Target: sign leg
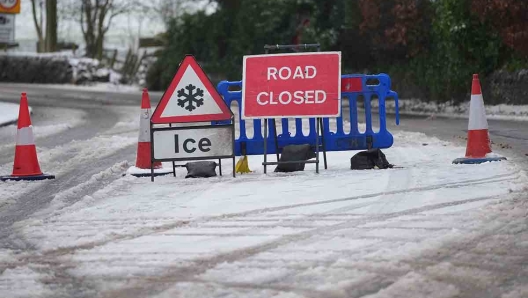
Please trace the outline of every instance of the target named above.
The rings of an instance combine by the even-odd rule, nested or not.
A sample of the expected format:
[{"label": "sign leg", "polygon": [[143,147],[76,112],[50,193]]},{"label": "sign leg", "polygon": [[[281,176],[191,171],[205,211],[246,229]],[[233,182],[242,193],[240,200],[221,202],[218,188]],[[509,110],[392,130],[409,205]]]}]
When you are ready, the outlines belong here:
[{"label": "sign leg", "polygon": [[328,169],[327,162],[327,154],[324,135],[324,127],[323,120],[321,117],[320,119],[322,134],[321,138],[322,144],[323,154],[324,164],[325,170]]},{"label": "sign leg", "polygon": [[232,165],[233,169],[232,168],[233,172],[233,178],[235,178],[236,172],[235,158],[233,155],[232,161]]},{"label": "sign leg", "polygon": [[267,172],[267,164],[266,166],[267,160],[267,146],[268,130],[267,119],[264,119],[264,174],[268,173]]},{"label": "sign leg", "polygon": [[154,182],[154,148],[155,144],[153,134],[153,126],[152,121],[149,126],[150,128],[150,134],[151,146],[150,151],[151,149],[151,157],[150,155],[151,163],[151,182]]},{"label": "sign leg", "polygon": [[319,131],[320,133],[319,120],[321,118],[318,118],[316,128],[316,173],[319,173]]},{"label": "sign leg", "polygon": [[[233,169],[233,178],[237,177],[236,176],[235,153],[235,126],[234,115],[231,119],[232,131],[232,143],[233,149],[232,153]],[[242,146],[242,154],[246,155],[246,153]]]},{"label": "sign leg", "polygon": [[276,123],[276,119],[274,118],[272,119],[274,134],[274,138],[276,154],[277,162],[279,161],[279,151],[278,136]]}]

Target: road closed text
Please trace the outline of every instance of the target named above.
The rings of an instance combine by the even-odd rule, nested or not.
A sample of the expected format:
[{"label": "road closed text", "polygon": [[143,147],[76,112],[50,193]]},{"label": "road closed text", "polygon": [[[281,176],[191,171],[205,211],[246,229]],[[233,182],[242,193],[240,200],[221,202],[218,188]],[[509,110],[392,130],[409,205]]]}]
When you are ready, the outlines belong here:
[{"label": "road closed text", "polygon": [[278,54],[274,55],[246,56],[244,65],[242,117],[246,119],[270,116],[315,116],[330,115],[334,116],[340,114],[340,52],[318,52],[307,54],[284,55]]},{"label": "road closed text", "polygon": [[[300,105],[305,104],[321,104],[325,102],[327,97],[325,90],[299,90],[293,92],[287,91],[283,91],[277,94],[272,91],[270,92],[261,92],[257,95],[256,100],[259,105],[294,104]],[[296,66],[293,71],[290,67],[282,67],[278,69],[275,67],[268,67],[267,72],[267,76],[268,80],[306,80],[315,79],[317,75],[317,70],[315,66],[307,65],[309,66]]]}]

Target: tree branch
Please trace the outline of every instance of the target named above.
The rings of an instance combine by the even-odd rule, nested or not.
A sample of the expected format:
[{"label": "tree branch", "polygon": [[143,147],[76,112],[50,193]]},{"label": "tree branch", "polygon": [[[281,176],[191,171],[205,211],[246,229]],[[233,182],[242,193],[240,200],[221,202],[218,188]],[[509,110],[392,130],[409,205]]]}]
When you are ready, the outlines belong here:
[{"label": "tree branch", "polygon": [[85,6],[85,1],[82,1],[81,6],[81,11],[80,20],[81,30],[83,34],[85,40],[86,42],[87,37],[87,33],[85,28],[84,25],[84,20]]},{"label": "tree branch", "polygon": [[42,41],[43,39],[42,29],[39,25],[37,17],[36,6],[35,1],[37,0],[31,0],[33,16],[33,18],[39,41]]}]

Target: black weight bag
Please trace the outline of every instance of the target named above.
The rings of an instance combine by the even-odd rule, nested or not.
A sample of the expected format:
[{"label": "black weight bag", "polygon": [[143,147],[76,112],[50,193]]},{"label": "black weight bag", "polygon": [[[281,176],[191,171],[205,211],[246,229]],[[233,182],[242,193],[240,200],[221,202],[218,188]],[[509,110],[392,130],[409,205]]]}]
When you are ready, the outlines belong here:
[{"label": "black weight bag", "polygon": [[383,169],[391,168],[394,166],[388,162],[384,153],[380,149],[376,148],[377,149],[372,149],[365,151],[360,152],[353,156],[350,161],[352,170],[359,170],[372,169],[376,168]]},{"label": "black weight bag", "polygon": [[304,171],[305,165],[304,161],[317,157],[315,153],[309,144],[302,144],[300,145],[288,145],[283,148],[282,153],[280,157],[279,162],[286,161],[301,161],[298,163],[284,164],[280,164],[275,168],[274,172],[285,172]]},{"label": "black weight bag", "polygon": [[216,169],[217,163],[213,161],[200,161],[196,162],[190,162],[185,164],[185,166],[188,172],[185,178],[205,178],[217,176],[216,171]]}]

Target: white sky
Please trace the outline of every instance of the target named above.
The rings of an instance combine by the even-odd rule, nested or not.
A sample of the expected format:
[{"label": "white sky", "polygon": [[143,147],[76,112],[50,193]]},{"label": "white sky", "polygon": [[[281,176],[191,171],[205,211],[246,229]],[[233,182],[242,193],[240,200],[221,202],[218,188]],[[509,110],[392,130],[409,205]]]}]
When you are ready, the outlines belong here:
[{"label": "white sky", "polygon": [[[115,18],[112,24],[113,25],[107,35],[107,46],[127,47],[132,44],[137,36],[147,37],[164,31],[164,26],[161,19],[147,18],[143,15],[133,14],[135,15],[121,15]],[[16,21],[15,38],[18,43],[27,43],[31,44],[37,41],[37,36],[33,20],[31,4],[31,0],[21,0],[21,13],[16,16]],[[83,41],[80,26],[77,22],[69,21],[61,21],[59,18],[58,30],[59,40],[72,41],[79,43]]]}]

